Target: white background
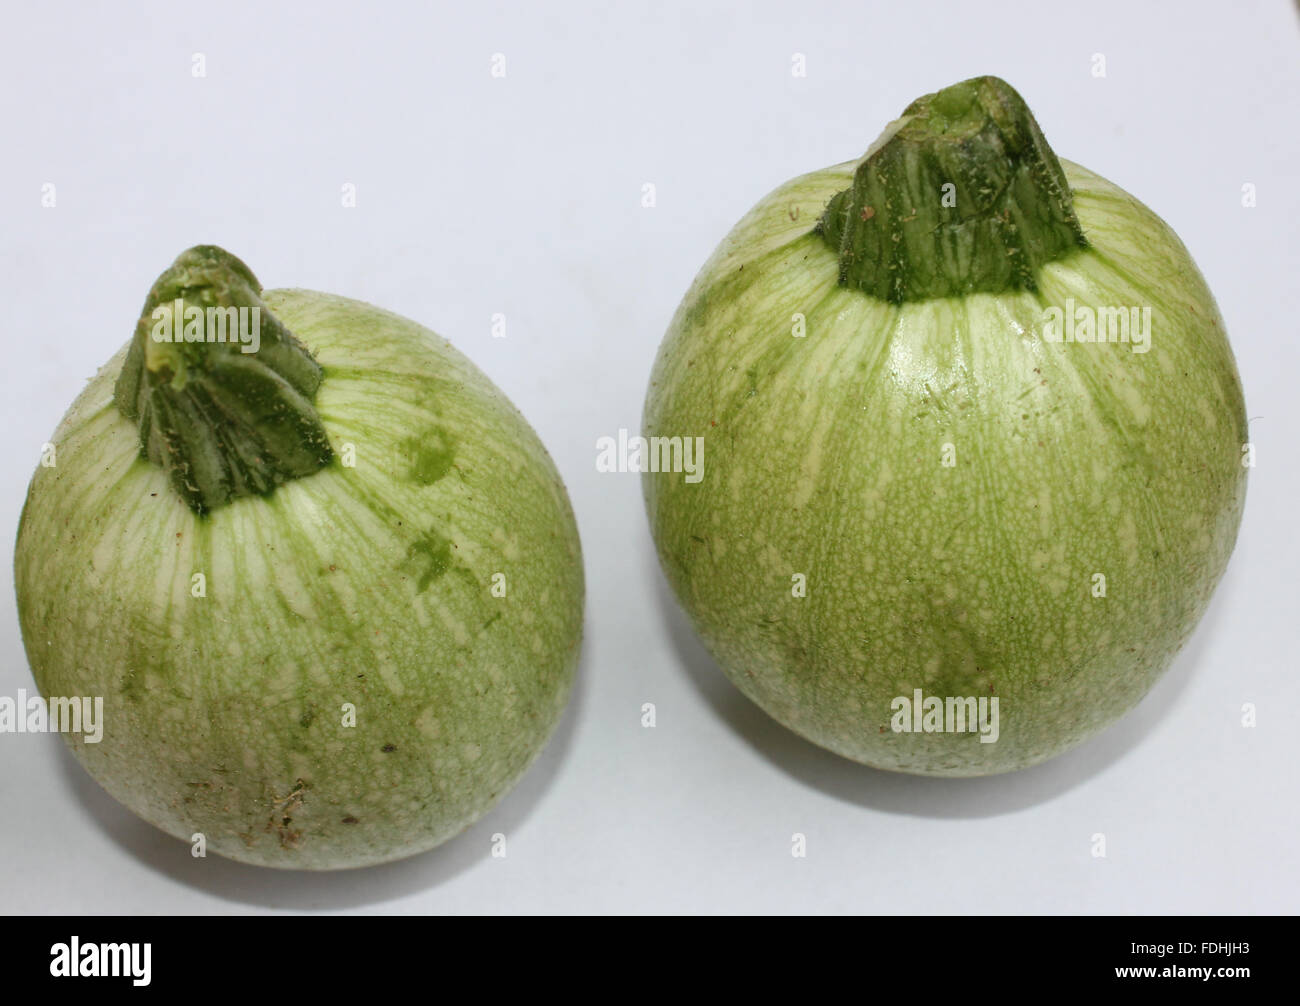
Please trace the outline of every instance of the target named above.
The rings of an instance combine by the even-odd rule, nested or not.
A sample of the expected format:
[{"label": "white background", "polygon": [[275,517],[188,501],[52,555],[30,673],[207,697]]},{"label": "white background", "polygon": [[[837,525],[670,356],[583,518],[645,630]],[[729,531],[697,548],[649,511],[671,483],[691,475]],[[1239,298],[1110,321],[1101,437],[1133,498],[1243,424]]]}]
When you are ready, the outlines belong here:
[{"label": "white background", "polygon": [[[1297,14],[1289,3],[757,4],[746,8],[660,2],[614,5],[179,4],[145,4],[29,4],[10,12],[0,40],[0,282],[5,304],[0,518],[8,577],[13,529],[39,450],[86,379],[128,338],[150,282],[188,245],[216,242],[244,258],[267,287],[300,286],[354,296],[408,316],[451,338],[520,406],[556,458],[578,513],[588,572],[587,634],[578,687],[563,726],[525,781],[476,827],[436,851],[397,865],[331,875],[285,874],[204,859],[125,812],[92,784],[55,736],[0,735],[0,912],[344,910],[398,912],[1285,912],[1299,907],[1297,731],[1296,501],[1297,243]],[[1173,668],[1137,710],[1104,735],[1051,763],[1011,776],[950,782],[877,773],[823,752],[773,724],[728,684],[677,614],[656,568],[636,476],[596,473],[595,438],[637,428],[650,364],[674,308],[712,247],[761,195],[796,174],[856,157],[913,98],[981,72],[1003,75],[1027,98],[1055,151],[1108,177],[1153,207],[1184,239],[1218,298],[1238,357],[1258,458],[1237,550],[1205,620]],[[33,688],[11,601],[0,605],[0,695]],[[508,858],[489,857],[490,835],[508,834]],[[641,703],[657,703],[658,728],[639,726]],[[807,859],[791,857],[792,833],[807,834]],[[341,185],[357,185],[357,208],[341,208]],[[1258,705],[1258,727],[1239,725],[1245,702]],[[490,337],[492,314],[506,314],[507,338]],[[506,54],[506,78],[490,76],[492,54]],[[41,207],[43,184],[57,185],[57,207]],[[806,54],[807,78],[791,76],[793,54]],[[641,207],[643,183],[657,186],[657,206]],[[1089,854],[1096,832],[1106,834],[1106,859]],[[206,78],[191,76],[192,53],[205,54]],[[1257,186],[1258,206],[1241,207],[1245,182]],[[1106,78],[1092,76],[1093,53],[1105,54]]]}]

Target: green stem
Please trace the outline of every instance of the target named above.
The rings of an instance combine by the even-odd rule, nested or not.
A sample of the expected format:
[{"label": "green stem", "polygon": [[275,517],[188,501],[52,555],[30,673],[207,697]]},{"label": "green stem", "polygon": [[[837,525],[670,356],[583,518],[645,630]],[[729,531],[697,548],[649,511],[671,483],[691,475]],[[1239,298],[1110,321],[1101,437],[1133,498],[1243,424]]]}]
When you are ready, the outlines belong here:
[{"label": "green stem", "polygon": [[964,81],[913,102],[898,121],[891,124],[857,167],[852,186],[831,199],[817,230],[839,257],[841,284],[893,303],[1035,288],[1039,268],[1086,245],[1063,170],[1022,98],[1003,80],[987,76]]},{"label": "green stem", "polygon": [[182,253],[151,288],[114,390],[118,410],[139,427],[141,453],[166,470],[177,493],[195,512],[206,513],[241,496],[263,495],[289,480],[314,473],[333,459],[328,437],[312,404],[323,374],[310,353],[261,301],[261,286],[243,261],[215,246],[199,246]]}]

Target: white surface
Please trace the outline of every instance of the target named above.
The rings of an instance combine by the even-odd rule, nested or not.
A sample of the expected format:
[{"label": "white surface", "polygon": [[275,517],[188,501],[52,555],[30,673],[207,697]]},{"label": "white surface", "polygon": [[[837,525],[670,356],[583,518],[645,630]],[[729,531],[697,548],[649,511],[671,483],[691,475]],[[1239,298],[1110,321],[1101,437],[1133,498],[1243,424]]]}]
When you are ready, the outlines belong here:
[{"label": "white surface", "polygon": [[[329,876],[280,874],[189,856],[187,848],[131,817],[92,784],[54,736],[0,735],[0,910],[31,912],[231,912],[274,909],[409,912],[578,911],[1283,912],[1300,904],[1297,791],[1296,469],[1298,68],[1296,11],[1287,3],[764,4],[736,9],[656,2],[618,10],[563,2],[488,10],[475,3],[402,13],[383,4],[181,4],[26,5],[10,12],[1,38],[0,279],[5,295],[3,569],[37,452],[84,381],[128,336],[149,284],[182,248],[213,241],[243,257],[267,286],[305,286],[361,298],[420,321],[452,339],[512,397],[546,441],[569,487],[583,536],[588,574],[587,636],[579,686],[563,728],[525,782],[470,832],[433,853],[389,867]],[[650,363],[675,306],[713,246],[758,197],[793,175],[857,156],[912,98],[980,72],[1003,75],[1027,97],[1055,150],[1127,188],[1168,220],[1191,250],[1217,297],[1238,355],[1258,455],[1237,552],[1195,639],[1140,708],[1102,737],[1034,771],[977,781],[939,781],[878,774],[817,750],[768,720],[724,680],[674,610],[653,559],[636,476],[595,472],[595,438],[637,428]],[[11,601],[0,606],[0,695],[32,687]],[[657,703],[658,728],[639,726],[641,703]],[[508,858],[488,856],[495,831],[508,834]],[[807,834],[807,859],[791,858],[791,833]],[[507,315],[507,339],[490,338],[490,316]],[[1255,730],[1238,725],[1245,702],[1259,707]],[[340,208],[343,183],[357,185],[358,207]],[[808,78],[791,77],[793,53],[807,54]],[[1258,207],[1239,205],[1244,182],[1257,185]],[[657,207],[641,208],[642,183],[657,185]],[[1089,855],[1094,832],[1107,835],[1107,858]],[[191,77],[192,53],[205,53],[207,78]],[[57,208],[40,206],[45,182],[57,185]],[[489,75],[496,52],[506,54],[506,78]],[[1090,74],[1096,52],[1106,55],[1106,79]]]}]

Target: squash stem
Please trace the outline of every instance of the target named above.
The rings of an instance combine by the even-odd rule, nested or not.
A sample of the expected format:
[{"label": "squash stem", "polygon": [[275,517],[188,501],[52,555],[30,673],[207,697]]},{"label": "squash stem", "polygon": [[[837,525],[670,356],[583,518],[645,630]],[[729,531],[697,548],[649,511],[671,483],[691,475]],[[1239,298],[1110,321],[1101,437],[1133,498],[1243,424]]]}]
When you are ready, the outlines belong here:
[{"label": "squash stem", "polygon": [[853,185],[833,197],[816,229],[839,258],[839,283],[893,303],[1036,288],[1040,267],[1088,245],[1075,213],[1064,172],[1023,99],[1005,82],[989,75],[964,81],[914,101],[872,146],[855,171]]},{"label": "squash stem", "polygon": [[291,479],[314,473],[333,459],[333,452],[313,402],[323,371],[303,344],[272,314],[260,298],[262,287],[243,261],[216,246],[197,246],[181,254],[151,288],[114,390],[118,411],[139,426],[141,453],[166,470],[176,492],[189,507],[202,515],[241,496],[264,495]]}]

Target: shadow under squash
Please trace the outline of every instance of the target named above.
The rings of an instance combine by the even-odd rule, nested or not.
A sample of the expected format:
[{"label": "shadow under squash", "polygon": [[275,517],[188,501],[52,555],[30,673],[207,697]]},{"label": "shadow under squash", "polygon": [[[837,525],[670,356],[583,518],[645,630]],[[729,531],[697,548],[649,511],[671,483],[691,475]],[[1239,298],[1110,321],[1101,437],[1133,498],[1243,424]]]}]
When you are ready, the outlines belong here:
[{"label": "shadow under squash", "polygon": [[[655,577],[658,600],[681,667],[720,720],[742,737],[753,749],[786,774],[839,800],[886,812],[933,818],[983,818],[1014,812],[1050,800],[1099,773],[1134,750],[1176,703],[1199,664],[1202,642],[1218,617],[1218,590],[1198,628],[1166,672],[1138,706],[1100,734],[1045,763],[1013,773],[973,778],[944,778],[910,775],[870,768],[823,749],[778,723],[741,693],[724,674],[700,640],[669,588],[648,542],[650,574]],[[1220,587],[1231,579],[1231,566]]]},{"label": "shadow under squash", "polygon": [[[113,841],[148,868],[186,886],[235,903],[281,909],[316,910],[346,909],[381,903],[437,887],[490,856],[492,834],[499,832],[511,837],[519,831],[556,778],[569,753],[574,730],[585,701],[588,675],[587,654],[584,646],[569,703],[546,746],[518,783],[486,814],[465,831],[432,850],[400,861],[368,867],[331,871],[284,870],[237,863],[214,854],[194,859],[190,844],[174,838],[141,819],[116,801],[87,774],[64,744],[57,745],[68,784],[92,816]],[[129,905],[114,905],[105,910],[129,913],[137,909]],[[435,900],[426,907],[431,913],[439,910]]]}]

